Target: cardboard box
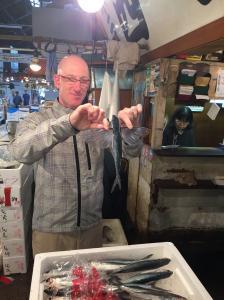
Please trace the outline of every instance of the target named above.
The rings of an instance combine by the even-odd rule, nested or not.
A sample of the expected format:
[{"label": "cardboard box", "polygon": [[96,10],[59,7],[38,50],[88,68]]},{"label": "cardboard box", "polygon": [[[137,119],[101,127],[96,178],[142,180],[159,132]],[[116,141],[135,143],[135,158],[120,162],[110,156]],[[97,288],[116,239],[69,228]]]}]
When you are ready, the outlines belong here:
[{"label": "cardboard box", "polygon": [[19,164],[21,165],[17,168],[11,169],[0,169],[0,186],[14,186],[12,185],[22,186],[26,180],[28,176],[29,176],[33,169],[32,165],[23,164]]},{"label": "cardboard box", "polygon": [[[152,253],[154,258],[160,258],[167,257],[171,259],[171,262],[165,267],[174,273],[168,278],[158,281],[156,285],[162,288],[168,289],[185,297],[189,300],[213,300],[177,249],[172,243],[165,242],[163,243],[158,243],[134,245],[89,249],[69,251],[44,253],[35,256],[31,286],[30,295],[30,300],[43,300],[43,292],[41,282],[41,277],[43,273],[48,271],[52,268],[54,263],[62,261],[74,262],[81,258],[82,261],[99,260],[109,258],[126,258],[135,259],[142,258]],[[207,265],[206,267],[206,273],[207,271]]]}]

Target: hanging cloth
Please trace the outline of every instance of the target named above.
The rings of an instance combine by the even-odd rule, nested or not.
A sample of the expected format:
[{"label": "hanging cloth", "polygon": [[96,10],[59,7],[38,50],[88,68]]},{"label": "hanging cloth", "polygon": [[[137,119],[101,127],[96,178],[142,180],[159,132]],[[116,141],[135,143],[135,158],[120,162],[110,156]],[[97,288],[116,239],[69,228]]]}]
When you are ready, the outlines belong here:
[{"label": "hanging cloth", "polygon": [[114,115],[117,115],[120,108],[119,90],[119,82],[118,73],[118,69],[116,69],[114,82],[112,90],[112,96],[110,104],[109,115],[109,119],[111,122],[113,114]]},{"label": "hanging cloth", "polygon": [[100,98],[99,105],[100,109],[101,108],[105,111],[106,117],[109,118],[109,113],[111,101],[112,93],[112,85],[110,80],[110,76],[108,72],[106,70],[104,75],[102,87]]},{"label": "hanging cloth", "polygon": [[49,82],[53,82],[53,77],[57,72],[57,66],[56,49],[56,45],[54,45],[53,49],[49,50],[47,49],[50,44],[50,42],[48,42],[45,46],[45,51],[47,52],[47,56],[46,73],[46,81]]},{"label": "hanging cloth", "polygon": [[107,59],[114,62],[114,72],[118,68],[119,73],[118,74],[121,78],[125,75],[127,70],[133,70],[138,63],[140,58],[139,47],[138,43],[132,42],[122,42],[113,40],[109,40],[107,44]]}]

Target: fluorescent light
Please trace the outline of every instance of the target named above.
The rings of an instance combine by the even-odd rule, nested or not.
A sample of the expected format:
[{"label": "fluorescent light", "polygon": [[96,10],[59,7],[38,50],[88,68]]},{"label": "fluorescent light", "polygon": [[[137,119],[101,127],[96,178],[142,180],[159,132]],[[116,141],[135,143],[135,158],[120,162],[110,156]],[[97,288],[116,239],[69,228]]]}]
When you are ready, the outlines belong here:
[{"label": "fluorescent light", "polygon": [[30,0],[31,5],[34,7],[40,7],[40,0]]},{"label": "fluorescent light", "polygon": [[187,106],[192,110],[190,111],[197,112],[201,112],[205,109],[204,108],[203,106]]},{"label": "fluorescent light", "polygon": [[100,10],[102,7],[104,3],[104,0],[78,0],[78,3],[81,8],[86,12],[90,13],[94,13]]},{"label": "fluorescent light", "polygon": [[24,27],[22,25],[18,25],[14,24],[16,25],[12,24],[0,24],[0,28],[8,28],[17,29],[21,29]]},{"label": "fluorescent light", "polygon": [[223,104],[224,103],[224,99],[212,99],[211,98],[210,103]]}]

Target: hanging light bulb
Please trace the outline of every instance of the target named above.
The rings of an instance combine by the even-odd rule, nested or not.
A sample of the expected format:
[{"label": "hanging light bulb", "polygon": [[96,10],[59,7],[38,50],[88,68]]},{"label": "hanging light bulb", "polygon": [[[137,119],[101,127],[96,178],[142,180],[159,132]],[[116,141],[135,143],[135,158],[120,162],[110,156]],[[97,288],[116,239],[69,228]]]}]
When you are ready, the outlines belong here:
[{"label": "hanging light bulb", "polygon": [[30,69],[35,72],[37,72],[41,70],[41,64],[40,66],[38,57],[33,57],[30,65]]},{"label": "hanging light bulb", "polygon": [[81,8],[86,12],[90,13],[94,13],[100,10],[102,7],[104,3],[104,0],[94,0],[96,1],[90,0],[78,0],[78,3]]}]

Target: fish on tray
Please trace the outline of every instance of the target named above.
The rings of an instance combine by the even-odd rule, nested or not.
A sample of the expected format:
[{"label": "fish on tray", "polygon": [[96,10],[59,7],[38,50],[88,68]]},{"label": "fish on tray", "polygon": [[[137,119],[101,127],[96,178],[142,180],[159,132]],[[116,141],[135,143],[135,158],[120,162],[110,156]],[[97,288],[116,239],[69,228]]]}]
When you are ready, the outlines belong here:
[{"label": "fish on tray", "polygon": [[100,261],[103,263],[108,263],[118,265],[125,265],[139,261],[145,260],[148,259],[154,255],[152,254],[150,254],[142,258],[138,259],[126,259],[122,258],[108,259],[104,259]]},{"label": "fish on tray", "polygon": [[114,270],[118,270],[119,267],[121,267],[125,266],[129,264],[132,264],[136,262],[147,260],[153,255],[151,254],[149,254],[149,255],[143,258],[139,259],[128,259],[119,258],[111,259],[105,259],[97,261],[91,261],[89,262],[91,266],[96,268],[98,271],[105,272],[109,272]]},{"label": "fish on tray", "polygon": [[169,270],[165,270],[163,271],[159,271],[143,273],[132,276],[126,279],[121,281],[121,284],[125,285],[132,284],[139,284],[151,282],[154,282],[158,280],[170,277],[173,273],[173,272]]},{"label": "fish on tray", "polygon": [[92,143],[98,145],[99,147],[104,149],[109,148],[112,154],[114,160],[116,173],[116,177],[112,187],[111,192],[112,194],[117,184],[120,190],[121,188],[121,181],[120,176],[122,153],[122,140],[128,145],[132,145],[136,143],[140,139],[147,135],[149,133],[149,129],[144,127],[135,127],[131,129],[126,128],[120,126],[120,122],[117,116],[113,115],[109,130],[99,129],[90,129],[82,131],[80,135],[84,142],[88,143]]},{"label": "fish on tray", "polygon": [[160,259],[149,259],[137,261],[124,266],[118,268],[112,271],[113,274],[120,273],[125,273],[139,271],[143,271],[152,269],[156,269],[163,266],[168,265],[171,260],[168,258],[162,258]]},{"label": "fish on tray", "polygon": [[[181,295],[176,294],[166,289],[159,288],[154,285],[131,284],[127,284],[120,287],[120,289],[126,292],[132,297],[130,299],[147,299],[151,300],[156,299],[152,297],[157,295],[157,299],[166,300],[187,300],[187,298]],[[133,295],[134,298],[132,298]]]}]

